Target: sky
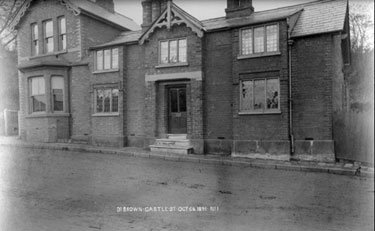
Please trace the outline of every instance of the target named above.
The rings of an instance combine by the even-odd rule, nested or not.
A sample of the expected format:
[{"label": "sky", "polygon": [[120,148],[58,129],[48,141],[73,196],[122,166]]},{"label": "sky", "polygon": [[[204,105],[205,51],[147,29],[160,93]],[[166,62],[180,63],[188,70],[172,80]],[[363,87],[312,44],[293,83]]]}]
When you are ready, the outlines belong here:
[{"label": "sky", "polygon": [[[226,0],[174,0],[174,2],[183,9],[198,19],[201,20],[225,16]],[[116,11],[126,16],[131,18],[140,25],[142,22],[142,11],[141,0],[114,0],[115,6]],[[292,5],[314,1],[315,0],[253,0],[253,5],[256,11],[261,11],[285,6]]]}]

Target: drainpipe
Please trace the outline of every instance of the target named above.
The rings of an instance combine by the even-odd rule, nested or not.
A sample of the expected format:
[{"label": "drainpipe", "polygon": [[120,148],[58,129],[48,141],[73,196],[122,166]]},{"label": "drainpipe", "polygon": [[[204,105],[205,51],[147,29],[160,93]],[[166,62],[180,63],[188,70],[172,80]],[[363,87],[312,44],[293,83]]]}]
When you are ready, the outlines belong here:
[{"label": "drainpipe", "polygon": [[290,150],[290,155],[292,160],[294,155],[295,149],[295,143],[293,129],[293,108],[292,89],[292,46],[294,42],[291,38],[290,40],[290,36],[288,33],[288,64],[289,84],[289,100],[288,98],[289,106],[289,130]]}]

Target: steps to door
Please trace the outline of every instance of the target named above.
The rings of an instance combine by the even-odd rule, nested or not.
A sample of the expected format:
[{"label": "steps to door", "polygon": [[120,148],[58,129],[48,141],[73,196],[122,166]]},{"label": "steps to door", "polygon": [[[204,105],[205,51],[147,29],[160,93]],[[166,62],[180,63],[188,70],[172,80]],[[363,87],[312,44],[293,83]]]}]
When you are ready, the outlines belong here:
[{"label": "steps to door", "polygon": [[155,144],[150,146],[151,151],[154,152],[172,153],[181,154],[192,154],[193,152],[193,148],[190,144],[190,142],[187,138],[186,134],[171,134],[165,139],[157,139]]}]

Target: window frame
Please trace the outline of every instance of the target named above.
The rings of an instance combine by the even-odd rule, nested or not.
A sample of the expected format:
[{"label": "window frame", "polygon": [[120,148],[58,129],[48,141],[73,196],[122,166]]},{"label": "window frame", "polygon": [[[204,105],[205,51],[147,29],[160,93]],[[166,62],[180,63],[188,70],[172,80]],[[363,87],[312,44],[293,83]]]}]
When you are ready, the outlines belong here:
[{"label": "window frame", "polygon": [[[280,77],[272,76],[268,77],[264,77],[246,78],[240,79],[239,86],[239,110],[238,110],[240,115],[262,114],[280,114],[281,112],[281,91],[280,93],[281,86]],[[253,91],[252,99],[251,99],[254,105],[254,95],[255,89],[254,91],[255,81],[259,81],[263,79],[265,83],[264,88],[264,103],[265,107],[261,110],[253,110],[255,109],[249,110],[243,110],[243,103],[242,92],[243,88],[242,87],[242,83],[245,81],[252,81],[253,83],[253,88],[252,93]],[[267,84],[268,80],[272,80],[273,79],[277,79],[278,81],[278,86],[277,90],[278,94],[278,108],[276,109],[267,109]]]},{"label": "window frame", "polygon": [[[162,66],[167,66],[182,65],[186,65],[188,62],[188,42],[187,37],[179,37],[181,38],[177,38],[165,39],[159,40],[158,47],[158,64]],[[171,42],[173,42],[176,41],[177,43],[176,47],[177,55],[176,53],[177,61],[178,62],[170,62],[170,46]],[[168,44],[168,62],[166,63],[162,62],[162,58],[161,60],[162,54],[161,45],[163,42],[167,42]],[[186,43],[186,45],[185,50],[186,48],[185,57],[185,62],[181,62],[179,61],[180,57],[180,40],[184,40]]]},{"label": "window frame", "polygon": [[[49,20],[45,20],[42,22],[43,38],[43,53],[46,54],[50,54],[55,52],[55,48],[54,45],[55,41],[54,36],[55,35],[54,30],[54,23],[53,19],[47,19]],[[47,23],[51,22],[52,28],[52,35],[48,37],[46,31]],[[52,51],[48,51],[47,42],[48,39],[52,39]]]},{"label": "window frame", "polygon": [[[239,31],[239,58],[248,57],[256,57],[261,56],[276,55],[280,54],[280,23],[276,22],[277,23],[270,23],[248,27],[242,28]],[[269,27],[270,26],[277,26],[277,36],[276,40],[277,44],[277,50],[275,51],[267,51],[267,27]],[[243,54],[243,31],[247,31],[245,30],[251,30],[252,37],[252,41],[251,47],[252,45],[252,53],[248,54]],[[263,52],[255,52],[255,29],[257,29],[258,28],[263,28]]]},{"label": "window frame", "polygon": [[[103,72],[118,71],[120,66],[120,48],[118,47],[114,47],[110,48],[106,48],[95,50],[94,51],[94,72]],[[108,50],[109,50],[109,64],[110,68],[109,69],[105,69],[105,51]],[[102,52],[102,63],[101,61],[102,68],[100,69],[98,69],[98,52]],[[114,61],[113,63],[114,58],[113,51],[116,50],[117,50],[117,60],[115,68],[114,66]]]},{"label": "window frame", "polygon": [[[29,114],[42,114],[47,113],[47,96],[46,85],[46,81],[44,76],[31,76],[33,77],[29,77],[27,83],[28,81],[28,86],[29,92],[28,96],[29,100]],[[43,84],[44,86],[44,94],[33,94],[33,85],[32,81],[35,79],[41,79],[45,82]],[[43,96],[44,98],[45,103],[44,110],[40,111],[35,111],[34,103],[34,99],[32,99],[36,96]]]},{"label": "window frame", "polygon": [[[38,56],[39,54],[39,49],[40,45],[39,38],[39,27],[37,22],[30,24],[31,28],[31,56]],[[36,29],[36,31],[33,30]],[[36,34],[36,39],[35,37]],[[35,43],[36,41],[36,45]]]},{"label": "window frame", "polygon": [[[119,115],[120,111],[120,90],[118,87],[112,86],[104,86],[100,87],[95,87],[94,90],[94,115],[93,113],[94,116],[107,115]],[[105,98],[103,98],[102,105],[102,111],[98,111],[98,90],[110,90],[110,108],[109,112],[105,112]],[[117,95],[118,93],[117,100],[117,111],[113,111],[113,94],[114,90],[117,90]]]},{"label": "window frame", "polygon": [[[51,111],[54,113],[61,113],[65,112],[66,107],[65,96],[65,80],[64,76],[56,75],[54,75],[50,77],[50,84],[51,94],[50,92],[51,98]],[[63,82],[62,95],[63,105],[63,109],[61,110],[55,110],[54,94],[53,89],[54,91],[53,84],[53,78],[61,78]]]},{"label": "window frame", "polygon": [[[64,16],[60,16],[57,18],[58,26],[58,51],[66,51],[67,49],[67,28],[66,17]],[[64,25],[65,31],[63,34],[62,29],[62,20],[64,20]],[[62,38],[65,37],[65,39]],[[65,49],[64,47],[65,44]]]}]

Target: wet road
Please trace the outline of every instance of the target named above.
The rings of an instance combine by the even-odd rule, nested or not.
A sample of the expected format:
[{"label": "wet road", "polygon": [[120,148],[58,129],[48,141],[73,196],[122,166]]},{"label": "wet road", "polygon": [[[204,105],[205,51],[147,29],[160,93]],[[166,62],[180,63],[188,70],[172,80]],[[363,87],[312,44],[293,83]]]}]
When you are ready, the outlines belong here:
[{"label": "wet road", "polygon": [[373,179],[317,173],[312,173],[230,166],[220,166],[111,155],[31,149],[0,148],[0,229],[9,231],[18,230],[40,231],[95,230],[145,230],[149,231],[166,230],[234,230],[296,231],[325,230],[373,230],[374,206],[374,188]]}]

